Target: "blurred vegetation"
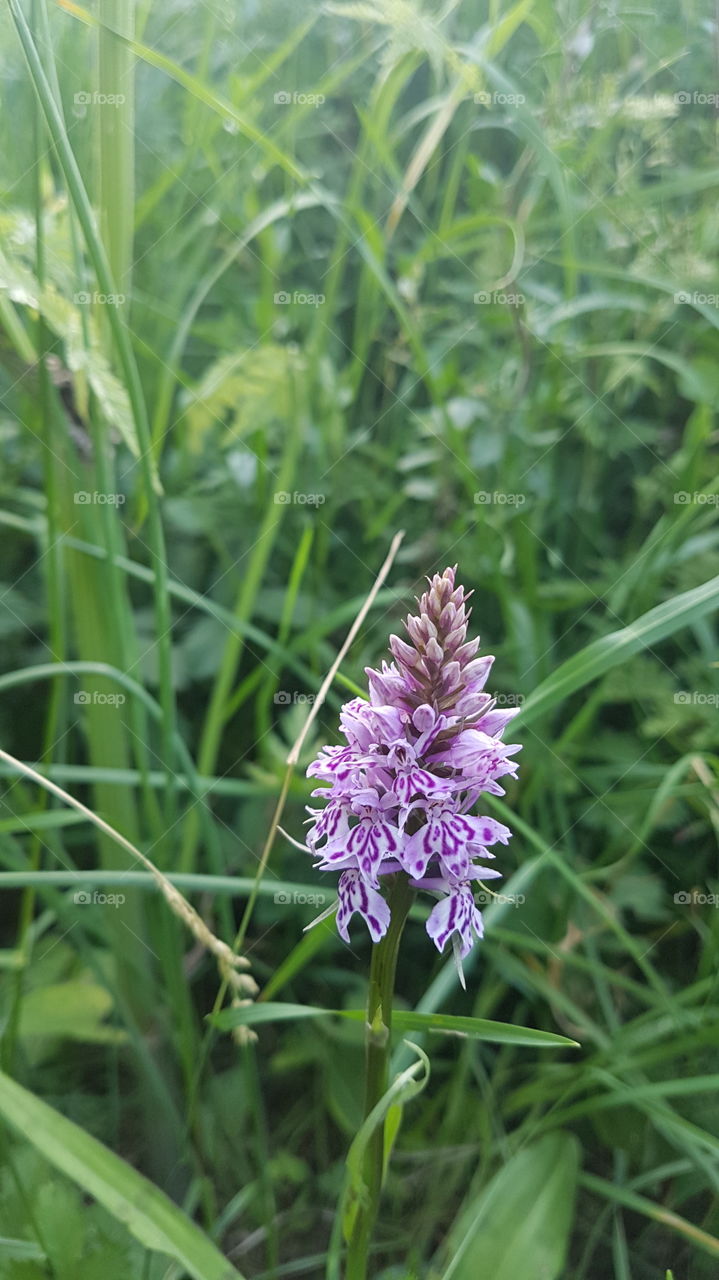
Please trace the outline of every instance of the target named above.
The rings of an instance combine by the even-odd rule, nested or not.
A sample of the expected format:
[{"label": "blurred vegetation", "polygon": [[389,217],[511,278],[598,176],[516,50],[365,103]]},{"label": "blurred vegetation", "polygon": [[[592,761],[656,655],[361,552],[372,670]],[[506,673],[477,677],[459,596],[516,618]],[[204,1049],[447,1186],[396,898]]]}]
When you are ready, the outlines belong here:
[{"label": "blurred vegetation", "polygon": [[[520,781],[506,797],[515,838],[504,856],[506,902],[492,903],[465,995],[416,920],[405,934],[398,981],[400,1006],[531,1024],[581,1041],[579,1053],[422,1036],[433,1070],[423,1095],[406,1106],[390,1169],[373,1275],[391,1278],[625,1280],[708,1280],[717,1273],[719,956],[716,607],[719,566],[716,400],[718,392],[717,16],[709,4],[655,4],[375,0],[325,4],[218,0],[202,7],[98,0],[94,8],[9,0],[0,19],[4,96],[0,127],[0,524],[0,736],[4,747],[77,795],[167,871],[205,877],[186,890],[212,928],[230,944],[243,917],[294,739],[399,527],[407,532],[396,562],[305,744],[301,765],[335,733],[337,707],[382,653],[426,574],[453,562],[475,595],[473,625],[496,658],[493,692],[525,698]],[[11,1278],[222,1276],[197,1233],[170,1263],[154,1226],[102,1198],[100,1181],[125,1176],[80,1142],[89,1133],[168,1193],[246,1277],[341,1275],[335,1211],[346,1149],[361,1117],[362,1029],[326,1019],[266,1026],[244,1047],[207,1027],[220,979],[160,898],[121,878],[132,859],[4,763],[0,825],[2,1068],[83,1130],[71,1170],[65,1129],[43,1147],[46,1117],[0,1085],[0,1112],[10,1120],[0,1173],[0,1276]],[[278,837],[246,928],[245,950],[266,996],[329,1008],[362,1006],[370,945],[359,926],[348,951],[329,925],[301,935],[317,908],[291,895],[324,891],[301,852]],[[282,824],[298,838],[310,788],[297,769]],[[127,899],[117,908],[81,897],[115,890]],[[88,873],[77,883],[42,880],[61,869]],[[238,877],[235,894],[209,878]],[[571,659],[576,679],[556,679]]]}]

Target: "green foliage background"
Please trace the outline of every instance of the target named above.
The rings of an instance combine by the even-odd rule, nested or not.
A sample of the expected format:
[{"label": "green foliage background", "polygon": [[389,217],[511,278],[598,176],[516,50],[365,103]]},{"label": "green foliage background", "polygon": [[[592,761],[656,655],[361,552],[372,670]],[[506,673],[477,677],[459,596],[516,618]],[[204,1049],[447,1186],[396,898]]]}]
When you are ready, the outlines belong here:
[{"label": "green foliage background", "polygon": [[[718,1035],[717,530],[717,16],[708,4],[470,0],[268,3],[32,5],[2,5],[0,281],[0,731],[3,747],[75,794],[173,875],[218,936],[231,943],[239,928],[264,998],[330,1009],[362,1006],[370,946],[359,925],[347,950],[328,925],[302,937],[324,891],[305,855],[277,836],[252,909],[245,909],[285,774],[285,757],[399,527],[406,533],[397,558],[304,746],[281,822],[298,838],[309,793],[303,766],[335,732],[337,708],[380,657],[426,574],[458,562],[485,650],[496,653],[492,691],[520,699],[521,778],[505,799],[515,837],[504,858],[505,899],[491,903],[465,995],[426,939],[419,909],[405,936],[398,980],[398,1007],[524,1024],[579,1040],[578,1052],[415,1033],[432,1060],[430,1083],[404,1109],[390,1169],[372,1274],[383,1277],[616,1280],[709,1280],[717,1270]],[[126,854],[68,808],[3,763],[0,826],[2,1061],[1,1277],[340,1276],[342,1262],[335,1212],[347,1147],[361,1119],[362,1030],[353,1021],[300,1018],[258,1026],[257,1043],[239,1043],[207,1023],[221,984],[215,967]],[[56,1130],[39,1097],[79,1127]],[[185,1211],[133,1181],[135,1168]],[[396,1069],[412,1059],[398,1036]],[[121,891],[120,906],[89,896]]]}]

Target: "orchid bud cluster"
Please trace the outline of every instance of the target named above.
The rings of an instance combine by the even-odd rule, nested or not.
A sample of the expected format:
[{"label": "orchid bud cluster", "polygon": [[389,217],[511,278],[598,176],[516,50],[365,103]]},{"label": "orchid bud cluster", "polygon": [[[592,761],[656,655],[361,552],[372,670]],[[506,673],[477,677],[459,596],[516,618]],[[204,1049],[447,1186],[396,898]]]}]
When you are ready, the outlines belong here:
[{"label": "orchid bud cluster", "polygon": [[441,953],[450,938],[458,960],[465,957],[483,930],[481,915],[475,904],[474,883],[499,877],[502,873],[484,864],[495,857],[489,846],[507,843],[511,830],[491,817],[470,816],[482,793],[504,795],[499,778],[516,775],[517,765],[511,758],[521,747],[502,743],[503,730],[519,708],[499,710],[484,689],[494,657],[476,657],[480,639],[468,640],[467,592],[455,583],[456,566],[434,577],[419,601],[419,615],[406,618],[407,642],[394,635],[389,639],[393,662],[383,662],[379,671],[367,667],[370,699],[355,698],[343,707],[339,723],[346,745],[324,746],[306,773],[324,783],[311,794],[326,801],[322,809],[311,809],[307,845],[321,871],[339,872],[337,920],[338,933],[348,942],[348,923],[355,912],[363,918],[375,943],[387,932],[391,910],[382,890],[384,877],[404,874],[414,890],[427,890],[438,899],[427,920],[427,932]]}]

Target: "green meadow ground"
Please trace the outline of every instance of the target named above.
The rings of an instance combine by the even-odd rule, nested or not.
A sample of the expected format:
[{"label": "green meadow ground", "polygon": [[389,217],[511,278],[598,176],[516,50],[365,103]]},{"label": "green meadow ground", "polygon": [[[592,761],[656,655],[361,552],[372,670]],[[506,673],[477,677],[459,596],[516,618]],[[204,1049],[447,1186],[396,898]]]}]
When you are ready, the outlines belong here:
[{"label": "green meadow ground", "polygon": [[[516,831],[503,857],[503,897],[486,908],[486,939],[467,965],[467,993],[426,939],[420,909],[404,935],[396,1007],[522,1024],[580,1041],[575,1050],[407,1032],[430,1055],[431,1079],[402,1109],[370,1273],[385,1280],[666,1280],[709,1280],[719,1272],[719,905],[717,399],[719,391],[718,18],[709,3],[384,1],[330,4],[212,0],[201,6],[96,0],[94,8],[5,0],[0,10],[3,110],[0,119],[0,746],[65,789],[171,874],[220,940],[240,940],[264,999],[331,1009],[363,1006],[370,945],[360,921],[347,950],[330,924],[302,934],[331,888],[272,826],[289,751],[399,528],[403,544],[291,772],[281,825],[298,838],[310,789],[303,769],[321,743],[335,741],[337,708],[381,657],[426,574],[458,562],[485,650],[497,654],[491,690],[520,702],[521,777],[495,809]],[[141,865],[79,812],[3,759],[0,825],[2,1072],[0,1076],[0,1277],[16,1280],[218,1280],[343,1275],[338,1205],[347,1150],[361,1120],[362,1031],[352,1020],[298,1018],[259,1026],[253,1043],[206,1020],[230,995],[216,962],[173,913]],[[396,1069],[413,1060],[397,1034]]]}]

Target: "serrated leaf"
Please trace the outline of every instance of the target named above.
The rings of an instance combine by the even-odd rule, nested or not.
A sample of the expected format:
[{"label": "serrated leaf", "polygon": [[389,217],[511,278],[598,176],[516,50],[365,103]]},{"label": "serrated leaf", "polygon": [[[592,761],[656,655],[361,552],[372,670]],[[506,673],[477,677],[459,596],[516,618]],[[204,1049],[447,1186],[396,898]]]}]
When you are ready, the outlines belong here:
[{"label": "serrated leaf", "polygon": [[28,268],[5,252],[0,252],[0,289],[6,291],[11,300],[41,315],[48,327],[63,342],[66,363],[71,372],[81,374],[94,393],[108,423],[115,428],[134,457],[139,457],[139,446],[129,400],[124,386],[111,370],[98,342],[95,324],[90,309],[87,316],[87,326],[91,344],[89,348],[85,345],[79,307],[62,296],[51,283],[41,286]]}]

